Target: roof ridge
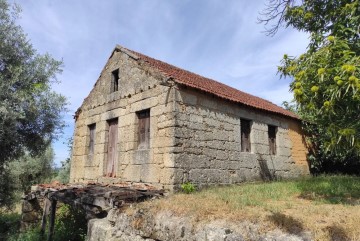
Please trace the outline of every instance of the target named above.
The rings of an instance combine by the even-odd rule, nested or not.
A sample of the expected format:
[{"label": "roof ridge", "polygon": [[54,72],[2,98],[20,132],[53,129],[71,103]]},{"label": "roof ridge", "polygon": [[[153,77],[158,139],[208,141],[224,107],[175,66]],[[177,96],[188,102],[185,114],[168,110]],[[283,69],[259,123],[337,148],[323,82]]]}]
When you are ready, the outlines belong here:
[{"label": "roof ridge", "polygon": [[254,95],[245,92],[215,80],[205,77],[193,72],[186,70],[176,66],[154,58],[148,56],[130,49],[117,45],[116,48],[126,53],[131,55],[134,59],[134,55],[146,62],[151,66],[155,68],[165,75],[174,79],[177,83],[185,85],[194,88],[199,89],[225,99],[258,109],[290,117],[296,119],[300,119],[296,114],[277,105],[270,101]]}]

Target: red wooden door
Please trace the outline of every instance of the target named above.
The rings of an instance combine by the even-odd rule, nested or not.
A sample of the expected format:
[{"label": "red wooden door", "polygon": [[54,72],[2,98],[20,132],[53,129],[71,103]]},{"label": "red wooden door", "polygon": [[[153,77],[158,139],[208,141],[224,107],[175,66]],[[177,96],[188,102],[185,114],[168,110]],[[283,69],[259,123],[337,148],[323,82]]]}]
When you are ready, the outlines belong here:
[{"label": "red wooden door", "polygon": [[116,177],[117,161],[118,154],[117,152],[118,132],[118,119],[114,120],[108,121],[109,128],[108,135],[108,145],[107,160],[106,171],[105,175],[109,177]]}]

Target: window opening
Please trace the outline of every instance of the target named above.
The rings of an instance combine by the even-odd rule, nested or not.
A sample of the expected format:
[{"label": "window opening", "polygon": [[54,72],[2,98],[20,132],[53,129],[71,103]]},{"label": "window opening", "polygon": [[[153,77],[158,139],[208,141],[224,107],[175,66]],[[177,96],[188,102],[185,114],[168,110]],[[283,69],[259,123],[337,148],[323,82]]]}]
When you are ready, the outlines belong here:
[{"label": "window opening", "polygon": [[115,92],[118,91],[119,75],[119,69],[117,69],[112,72],[112,77],[111,92]]},{"label": "window opening", "polygon": [[138,123],[138,149],[148,149],[150,146],[150,109],[148,109],[138,112],[137,111]]},{"label": "window opening", "polygon": [[275,126],[269,125],[268,128],[269,147],[269,151],[271,155],[276,155],[276,139],[277,127]]},{"label": "window opening", "polygon": [[241,151],[244,152],[250,152],[251,150],[250,138],[251,126],[251,122],[250,120],[242,119],[240,120],[241,130]]},{"label": "window opening", "polygon": [[88,125],[89,130],[90,134],[89,143],[89,150],[88,148],[89,153],[89,157],[91,157],[90,160],[91,160],[94,153],[95,142],[95,138],[96,124],[90,124],[92,125]]}]

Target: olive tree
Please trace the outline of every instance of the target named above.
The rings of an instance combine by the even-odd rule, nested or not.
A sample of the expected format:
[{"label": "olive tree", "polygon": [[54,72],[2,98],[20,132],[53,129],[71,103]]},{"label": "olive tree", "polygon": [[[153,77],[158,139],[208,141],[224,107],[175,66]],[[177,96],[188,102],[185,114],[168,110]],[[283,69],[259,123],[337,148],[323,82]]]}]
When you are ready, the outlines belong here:
[{"label": "olive tree", "polygon": [[31,156],[41,155],[60,132],[64,125],[62,118],[62,114],[65,109],[66,103],[66,99],[61,95],[52,91],[51,86],[56,81],[56,75],[61,72],[62,62],[54,59],[48,54],[42,55],[38,54],[31,44],[23,30],[16,22],[21,11],[18,5],[14,4],[10,4],[5,0],[0,0],[0,180],[0,206],[6,204],[9,199],[9,182],[3,179],[8,178],[8,162],[19,158],[26,153]]}]

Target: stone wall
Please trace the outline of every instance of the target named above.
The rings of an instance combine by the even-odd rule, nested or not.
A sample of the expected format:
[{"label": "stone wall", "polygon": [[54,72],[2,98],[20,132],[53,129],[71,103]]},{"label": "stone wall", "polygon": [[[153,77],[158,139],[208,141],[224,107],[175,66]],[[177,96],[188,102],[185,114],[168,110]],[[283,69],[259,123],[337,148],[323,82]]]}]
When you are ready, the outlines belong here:
[{"label": "stone wall", "polygon": [[[175,185],[189,181],[200,185],[215,184],[228,184],[260,179],[292,178],[309,174],[309,170],[306,160],[306,148],[304,144],[299,121],[286,118],[264,112],[257,111],[204,93],[187,88],[179,88],[176,94],[176,118],[175,141],[178,150],[174,153]],[[241,152],[240,118],[252,120],[250,137],[251,147],[251,152]],[[277,151],[276,155],[269,155],[268,125],[272,125],[277,127],[276,141]]]},{"label": "stone wall", "polygon": [[[113,182],[124,181],[145,182],[166,187],[172,184],[173,169],[163,164],[170,158],[169,149],[174,145],[173,138],[169,133],[173,133],[175,126],[173,107],[174,90],[161,84],[164,80],[161,74],[155,72],[146,65],[130,55],[116,50],[109,60],[90,94],[84,101],[78,113],[74,136],[74,142],[70,178],[71,182],[97,181],[102,182]],[[107,178],[103,175],[107,156],[108,144],[108,125],[107,120],[118,118],[118,142],[117,147],[118,162],[116,173],[116,178]],[[138,120],[136,112],[141,111],[150,108],[150,148],[138,150]],[[94,153],[91,161],[89,161],[89,145],[90,131],[88,126],[92,124],[96,124]],[[113,70],[119,68],[119,91],[111,93],[111,74]]]},{"label": "stone wall", "polygon": [[43,199],[33,198],[35,199],[27,200],[22,200],[21,217],[21,230],[25,230],[31,227],[39,224],[42,218],[44,202],[44,199]]},{"label": "stone wall", "polygon": [[286,240],[291,241],[307,241],[312,240],[309,232],[304,231],[298,234],[290,234],[277,229],[272,230],[265,232],[262,227],[258,224],[247,221],[233,223],[222,220],[218,220],[210,222],[196,222],[190,217],[181,217],[165,211],[154,214],[154,213],[144,210],[137,210],[133,215],[129,215],[118,210],[111,210],[107,218],[101,219],[91,219],[88,224],[87,240],[90,241],[155,241],[239,241],[248,240],[252,241],[263,240],[282,241]]}]

